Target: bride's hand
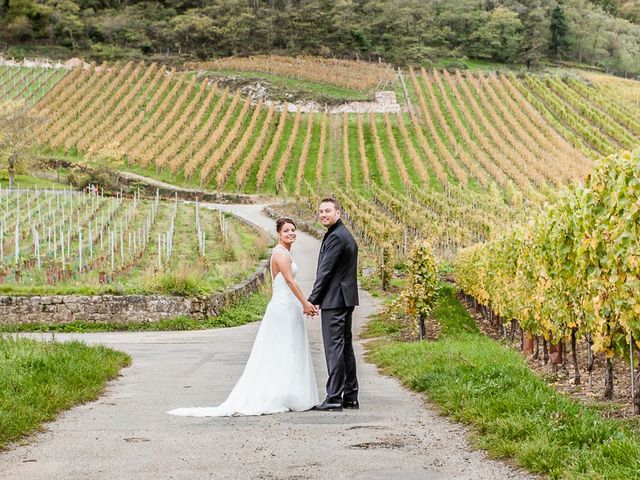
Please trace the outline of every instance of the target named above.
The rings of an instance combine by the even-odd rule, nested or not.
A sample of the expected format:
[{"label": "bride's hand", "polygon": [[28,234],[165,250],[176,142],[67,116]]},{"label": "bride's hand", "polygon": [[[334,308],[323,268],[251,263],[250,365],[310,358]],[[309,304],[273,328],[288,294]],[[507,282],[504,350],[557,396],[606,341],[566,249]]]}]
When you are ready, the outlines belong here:
[{"label": "bride's hand", "polygon": [[309,316],[313,316],[317,315],[317,311],[315,306],[309,302],[307,300],[303,305],[303,312],[304,314]]}]

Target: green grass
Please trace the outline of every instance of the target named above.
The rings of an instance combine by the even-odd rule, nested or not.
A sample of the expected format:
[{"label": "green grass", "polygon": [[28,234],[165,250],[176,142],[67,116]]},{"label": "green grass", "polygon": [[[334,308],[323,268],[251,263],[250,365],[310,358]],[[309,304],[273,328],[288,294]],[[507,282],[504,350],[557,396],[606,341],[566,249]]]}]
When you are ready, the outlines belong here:
[{"label": "green grass", "polygon": [[3,52],[5,58],[14,58],[18,59],[25,58],[48,58],[63,61],[79,54],[68,47],[49,45],[25,44],[21,44],[19,45],[7,45]]},{"label": "green grass", "polygon": [[[69,185],[64,183],[35,176],[26,174],[15,175],[13,188],[28,188],[51,189],[60,189],[69,188]],[[3,189],[9,187],[9,181],[8,176],[3,175],[0,179],[0,185]]]},{"label": "green grass", "polygon": [[57,413],[74,405],[96,399],[103,390],[107,381],[116,377],[120,369],[130,364],[130,357],[124,353],[115,351],[102,346],[88,346],[78,342],[59,343],[51,342],[40,342],[8,336],[0,336],[0,450],[12,442],[41,429],[43,423],[54,419]]},{"label": "green grass", "polygon": [[532,372],[520,354],[479,333],[475,324],[457,300],[454,287],[444,287],[434,316],[443,326],[439,341],[407,343],[395,340],[377,341],[370,344],[368,357],[386,372],[397,377],[408,387],[419,392],[425,392],[442,413],[471,426],[473,446],[487,450],[492,457],[514,459],[518,465],[530,471],[554,478],[607,479],[625,479],[640,478],[640,436],[634,422],[605,418],[598,407],[583,404],[558,393]]},{"label": "green grass", "polygon": [[89,322],[79,321],[64,323],[38,323],[0,324],[0,332],[8,332],[12,333],[25,332],[72,332],[77,333],[123,331],[164,331],[197,330],[213,328],[232,327],[239,326],[256,321],[262,318],[269,299],[265,289],[262,291],[239,301],[235,304],[226,308],[216,317],[211,317],[201,320],[186,316],[181,316],[154,322]]},{"label": "green grass", "polygon": [[360,338],[372,338],[384,336],[390,336],[395,338],[399,337],[403,327],[402,323],[389,321],[383,314],[376,314],[369,319],[364,330],[360,335]]}]

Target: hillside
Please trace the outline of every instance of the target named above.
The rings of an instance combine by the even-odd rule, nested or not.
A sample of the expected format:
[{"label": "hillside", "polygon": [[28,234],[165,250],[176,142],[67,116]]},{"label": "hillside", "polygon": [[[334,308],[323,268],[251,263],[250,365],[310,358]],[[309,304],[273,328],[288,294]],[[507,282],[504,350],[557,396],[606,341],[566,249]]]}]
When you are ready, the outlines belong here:
[{"label": "hillside", "polygon": [[[10,92],[10,98],[22,95],[31,101],[44,94],[34,106],[49,119],[35,133],[50,155],[72,157],[99,164],[108,163],[176,184],[233,192],[314,196],[325,190],[344,191],[345,201],[372,218],[359,227],[378,247],[395,236],[430,235],[442,255],[448,256],[458,248],[490,237],[525,211],[551,198],[557,187],[585,177],[595,158],[637,145],[640,134],[640,108],[626,99],[629,89],[623,81],[593,81],[578,73],[534,75],[502,72],[407,69],[401,76],[407,93],[400,113],[305,113],[283,109],[244,97],[241,93],[200,80],[196,74],[130,62],[126,64],[71,70],[44,95],[45,88]],[[18,74],[3,69],[0,78],[11,78]]]},{"label": "hillside", "polygon": [[42,56],[57,59],[78,56],[98,61],[129,60],[149,60],[181,65],[185,60],[210,59],[222,56],[282,53],[289,55],[309,54],[354,59],[382,60],[396,65],[433,66],[444,60],[456,62],[475,59],[534,67],[551,62],[575,62],[622,74],[639,74],[640,8],[638,0],[519,0],[497,1],[455,0],[369,0],[330,2],[314,0],[267,2],[239,0],[165,0],[161,2],[106,0],[0,0],[0,45],[7,57]]}]

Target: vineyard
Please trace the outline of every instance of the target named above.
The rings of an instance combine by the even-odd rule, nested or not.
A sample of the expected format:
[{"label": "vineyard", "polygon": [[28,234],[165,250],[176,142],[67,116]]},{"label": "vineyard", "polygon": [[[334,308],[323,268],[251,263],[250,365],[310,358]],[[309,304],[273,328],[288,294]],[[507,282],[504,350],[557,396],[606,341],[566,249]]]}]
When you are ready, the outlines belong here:
[{"label": "vineyard", "polygon": [[254,268],[261,253],[267,246],[248,227],[217,210],[203,209],[200,205],[158,199],[126,198],[122,195],[107,197],[93,188],[83,192],[64,190],[29,190],[1,189],[0,195],[0,290],[6,293],[80,292],[85,293],[163,291],[167,293],[194,293],[218,290],[245,277]]},{"label": "vineyard", "polygon": [[[154,65],[128,64],[71,70],[35,105],[49,120],[35,132],[39,141],[55,155],[77,155],[100,164],[106,162],[180,185],[233,192],[308,195],[325,190],[342,191],[361,216],[388,217],[390,228],[372,228],[365,223],[355,226],[377,246],[393,241],[400,224],[403,237],[411,238],[418,233],[432,237],[441,255],[449,258],[458,248],[491,238],[498,225],[502,227],[553,196],[557,188],[586,176],[598,156],[634,147],[640,135],[640,111],[624,99],[614,87],[571,77],[525,74],[409,70],[404,74],[408,101],[402,114],[345,113],[337,115],[291,112],[245,98],[237,92],[198,80],[197,76]],[[246,68],[259,68],[259,59],[231,59],[235,62],[248,62]],[[290,75],[313,70],[292,64]],[[375,65],[371,77],[380,78],[382,67]]]},{"label": "vineyard", "polygon": [[36,103],[39,100],[56,84],[66,75],[67,70],[59,68],[29,67],[7,66],[0,66],[0,101],[9,101],[13,102],[20,101],[24,102],[29,105]]},{"label": "vineyard", "polygon": [[587,80],[598,86],[598,89],[602,91],[606,97],[611,98],[616,104],[625,103],[632,109],[636,109],[640,107],[640,86],[637,81],[610,76],[587,71],[581,73]]},{"label": "vineyard", "polygon": [[553,188],[584,176],[598,156],[634,146],[640,131],[640,114],[613,100],[609,91],[575,80],[527,75],[521,79],[509,74],[409,71],[408,89],[412,104],[407,113],[322,115],[279,111],[258,101],[257,105],[229,90],[199,82],[196,77],[159,67],[130,64],[71,72],[37,105],[50,119],[37,133],[39,140],[54,151],[100,156],[126,162],[129,167],[181,183],[219,190],[276,193],[283,189],[292,192],[300,188],[301,180],[324,187],[333,179],[361,191],[371,184],[406,192],[414,185],[428,184],[441,191],[453,184],[472,189],[486,189],[492,182],[509,195],[518,194],[532,201],[539,201]]},{"label": "vineyard", "polygon": [[[456,279],[465,292],[490,311],[495,321],[509,325],[516,321],[528,336],[542,336],[547,346],[559,348],[566,341],[571,342],[576,382],[580,382],[576,351],[578,339],[585,338],[589,356],[589,373],[593,367],[593,354],[600,353],[606,356],[606,397],[613,397],[613,378],[612,357],[630,358],[632,376],[636,376],[634,365],[638,356],[633,351],[640,347],[640,206],[640,150],[607,158],[598,164],[585,182],[567,189],[554,203],[523,227],[515,228],[493,241],[471,247],[459,253],[456,269]],[[636,413],[640,413],[640,388],[635,397]]]}]

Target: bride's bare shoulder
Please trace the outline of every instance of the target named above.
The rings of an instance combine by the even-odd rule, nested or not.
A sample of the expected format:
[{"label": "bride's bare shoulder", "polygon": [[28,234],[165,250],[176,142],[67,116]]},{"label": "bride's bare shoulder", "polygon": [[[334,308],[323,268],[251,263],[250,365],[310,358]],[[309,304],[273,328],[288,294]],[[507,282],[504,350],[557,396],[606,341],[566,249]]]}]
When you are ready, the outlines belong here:
[{"label": "bride's bare shoulder", "polygon": [[272,256],[277,256],[275,255],[286,257],[290,257],[291,255],[290,251],[286,248],[281,245],[277,244],[279,245],[274,246],[272,250]]}]

